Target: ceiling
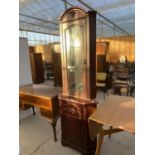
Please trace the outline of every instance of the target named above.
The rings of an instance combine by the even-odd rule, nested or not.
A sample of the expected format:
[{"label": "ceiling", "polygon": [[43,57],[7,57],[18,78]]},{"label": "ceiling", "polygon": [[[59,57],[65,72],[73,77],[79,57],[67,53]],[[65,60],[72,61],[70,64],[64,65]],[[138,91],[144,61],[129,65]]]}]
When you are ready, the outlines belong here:
[{"label": "ceiling", "polygon": [[19,29],[25,31],[35,32],[47,34],[59,35],[59,26],[58,19],[61,14],[68,8],[72,6],[78,6],[88,10],[96,10],[97,12],[96,29],[97,33],[97,37],[105,37],[114,36],[127,35],[131,35],[135,33],[135,1],[133,0],[19,0]]}]

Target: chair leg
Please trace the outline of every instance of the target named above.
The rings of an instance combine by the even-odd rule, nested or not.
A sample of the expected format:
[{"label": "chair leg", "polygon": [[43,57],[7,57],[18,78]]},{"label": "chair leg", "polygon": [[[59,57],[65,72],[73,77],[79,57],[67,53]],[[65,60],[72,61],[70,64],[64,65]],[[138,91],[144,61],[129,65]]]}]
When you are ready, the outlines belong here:
[{"label": "chair leg", "polygon": [[105,98],[105,92],[103,92],[104,100]]},{"label": "chair leg", "polygon": [[108,90],[106,89],[107,90],[103,90],[104,96],[104,100],[105,98],[105,93],[106,93],[108,97]]},{"label": "chair leg", "polygon": [[105,100],[105,96],[106,90],[103,89],[103,94]]}]

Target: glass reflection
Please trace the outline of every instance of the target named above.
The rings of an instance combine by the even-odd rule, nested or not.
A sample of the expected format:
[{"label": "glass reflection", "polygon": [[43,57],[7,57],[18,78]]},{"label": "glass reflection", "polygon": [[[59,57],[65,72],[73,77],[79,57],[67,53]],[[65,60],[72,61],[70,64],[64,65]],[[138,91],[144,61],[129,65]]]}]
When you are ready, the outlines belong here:
[{"label": "glass reflection", "polygon": [[73,95],[79,97],[81,97],[86,88],[85,87],[85,78],[87,78],[83,75],[85,75],[86,62],[86,58],[84,58],[84,44],[83,46],[84,37],[83,26],[75,25],[73,25],[71,26],[65,30],[66,42],[66,53],[67,63],[67,67],[68,83],[69,95]]}]

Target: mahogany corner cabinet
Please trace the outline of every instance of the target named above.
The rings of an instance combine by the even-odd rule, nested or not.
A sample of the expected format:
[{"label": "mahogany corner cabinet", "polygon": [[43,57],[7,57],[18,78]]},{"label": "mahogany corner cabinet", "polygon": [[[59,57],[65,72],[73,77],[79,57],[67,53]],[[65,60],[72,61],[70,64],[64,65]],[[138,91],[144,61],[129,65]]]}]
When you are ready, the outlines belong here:
[{"label": "mahogany corner cabinet", "polygon": [[76,7],[72,7],[64,12],[59,19],[60,25],[61,47],[62,77],[63,86],[63,90],[61,95],[59,95],[60,108],[61,122],[62,136],[61,134],[62,141],[62,145],[70,146],[78,150],[83,154],[88,155],[94,155],[96,147],[96,139],[92,141],[89,137],[88,122],[88,118],[96,109],[97,102],[95,101],[96,95],[96,11],[86,11],[80,8]]}]

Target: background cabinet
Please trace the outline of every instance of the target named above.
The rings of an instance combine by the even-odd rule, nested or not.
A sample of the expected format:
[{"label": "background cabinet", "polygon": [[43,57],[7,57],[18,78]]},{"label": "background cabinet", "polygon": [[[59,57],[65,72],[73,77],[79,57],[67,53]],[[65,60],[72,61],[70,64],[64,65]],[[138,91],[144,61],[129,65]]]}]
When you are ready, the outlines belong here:
[{"label": "background cabinet", "polygon": [[33,83],[36,84],[43,83],[45,81],[44,74],[43,64],[42,55],[41,53],[30,53],[31,70]]},{"label": "background cabinet", "polygon": [[107,72],[108,68],[107,56],[109,49],[109,42],[103,41],[105,42],[96,42],[96,59],[97,57],[96,63],[97,61],[96,68],[97,72]]},{"label": "background cabinet", "polygon": [[62,75],[61,60],[61,50],[60,43],[54,43],[50,44],[50,45],[52,52],[53,67],[53,72],[54,82],[54,86],[57,86],[62,87]]}]

